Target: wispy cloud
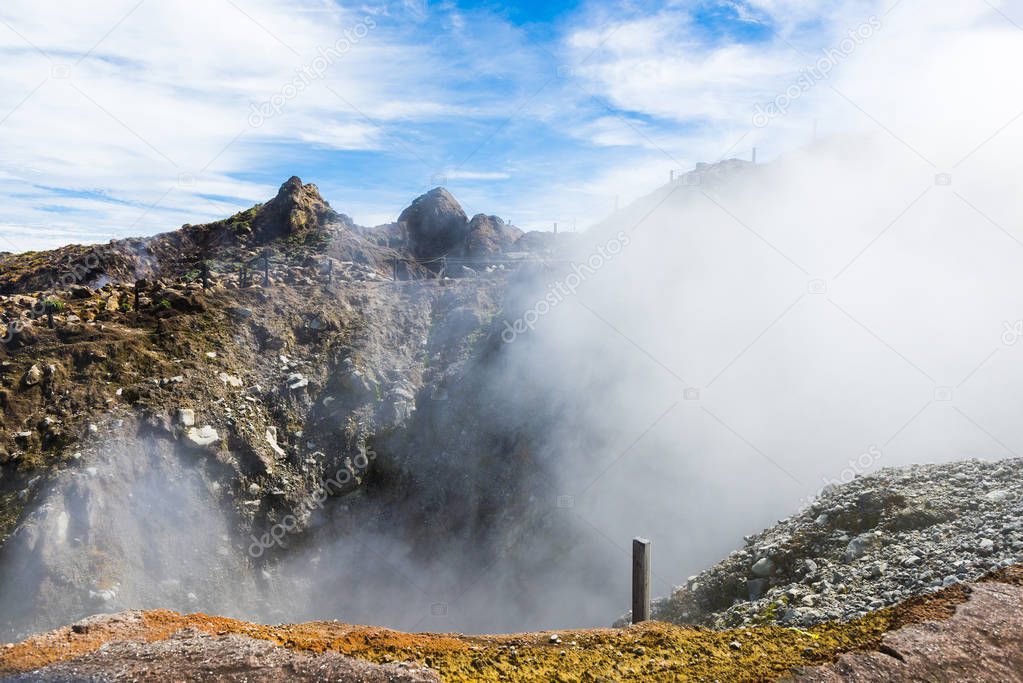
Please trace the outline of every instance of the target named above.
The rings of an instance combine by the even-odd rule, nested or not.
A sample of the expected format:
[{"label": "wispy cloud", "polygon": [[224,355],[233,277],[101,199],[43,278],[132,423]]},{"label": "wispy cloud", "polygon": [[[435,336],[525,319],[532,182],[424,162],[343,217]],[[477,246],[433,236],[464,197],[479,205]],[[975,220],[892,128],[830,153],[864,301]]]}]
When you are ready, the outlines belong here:
[{"label": "wispy cloud", "polygon": [[[876,125],[863,113],[897,128],[898,106],[878,84],[877,73],[905,83],[906,71],[974,68],[985,83],[1017,56],[1009,43],[1020,36],[1004,16],[1023,16],[1018,2],[942,4],[922,14],[903,3],[885,15],[891,3],[860,0],[673,0],[637,8],[592,2],[531,23],[525,12],[412,0],[343,7],[330,0],[112,0],[99,5],[8,0],[0,9],[0,191],[5,197],[0,233],[23,248],[162,231],[224,215],[269,197],[283,179],[295,173],[319,184],[335,205],[363,223],[392,218],[412,198],[444,178],[468,208],[507,215],[526,228],[548,229],[552,223],[585,225],[662,181],[670,169],[727,156],[746,156],[755,144],[768,156],[808,143],[816,119],[823,134]],[[756,106],[777,97],[822,52],[872,13],[884,18],[884,30],[763,131],[749,125]],[[925,147],[925,131],[891,130],[911,147]],[[946,116],[971,117],[965,103],[934,103]],[[1015,112],[989,111],[999,122],[977,122],[993,131]],[[270,102],[275,112],[253,124],[251,113]]]}]

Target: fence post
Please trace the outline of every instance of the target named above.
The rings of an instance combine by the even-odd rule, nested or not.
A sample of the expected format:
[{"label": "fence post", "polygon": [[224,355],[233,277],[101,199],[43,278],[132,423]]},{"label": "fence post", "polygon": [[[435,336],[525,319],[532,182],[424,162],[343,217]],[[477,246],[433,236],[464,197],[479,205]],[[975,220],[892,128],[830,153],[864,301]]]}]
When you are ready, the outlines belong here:
[{"label": "fence post", "polygon": [[649,620],[650,616],[650,541],[642,538],[634,538],[633,543],[632,603],[632,620],[634,624]]}]

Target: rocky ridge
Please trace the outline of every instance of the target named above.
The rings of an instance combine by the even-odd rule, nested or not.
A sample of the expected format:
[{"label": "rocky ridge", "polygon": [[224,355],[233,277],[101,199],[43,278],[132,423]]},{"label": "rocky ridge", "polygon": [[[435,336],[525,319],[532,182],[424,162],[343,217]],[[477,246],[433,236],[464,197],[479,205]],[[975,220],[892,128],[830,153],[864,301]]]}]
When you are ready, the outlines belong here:
[{"label": "rocky ridge", "polygon": [[801,512],[760,533],[747,537],[745,546],[711,568],[691,578],[670,597],[654,603],[654,618],[721,628],[755,624],[806,626],[834,619],[851,619],[914,597],[977,578],[989,571],[1023,561],[1023,459],[989,462],[975,460],[887,469],[827,488]]}]

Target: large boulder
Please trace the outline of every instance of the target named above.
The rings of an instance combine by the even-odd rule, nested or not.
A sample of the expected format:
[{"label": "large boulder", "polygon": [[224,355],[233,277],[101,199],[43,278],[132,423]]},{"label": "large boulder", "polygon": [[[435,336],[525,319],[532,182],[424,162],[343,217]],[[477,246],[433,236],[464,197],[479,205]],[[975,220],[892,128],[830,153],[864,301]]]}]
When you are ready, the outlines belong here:
[{"label": "large boulder", "polygon": [[397,222],[405,226],[411,252],[417,259],[429,259],[446,255],[460,256],[464,253],[469,227],[467,215],[454,197],[445,188],[436,188],[415,199],[411,205],[403,211]]},{"label": "large boulder", "polygon": [[525,233],[496,216],[488,216],[481,213],[472,218],[468,226],[468,232],[466,248],[466,255],[471,258],[478,259],[485,259],[497,257],[518,241]]}]

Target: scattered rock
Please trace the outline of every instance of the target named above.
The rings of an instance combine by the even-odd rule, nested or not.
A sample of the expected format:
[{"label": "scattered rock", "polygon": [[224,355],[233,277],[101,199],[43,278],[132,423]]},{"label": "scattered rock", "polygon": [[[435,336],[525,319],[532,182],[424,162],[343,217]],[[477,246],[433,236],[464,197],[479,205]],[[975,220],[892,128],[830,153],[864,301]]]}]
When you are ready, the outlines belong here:
[{"label": "scattered rock", "polygon": [[652,618],[724,628],[765,622],[804,627],[833,619],[849,619],[955,583],[975,580],[992,568],[1023,560],[1023,489],[1023,459],[993,462],[969,461],[881,470],[842,485],[829,487],[803,511],[758,534],[747,537],[745,546],[675,591],[672,597],[654,602]]},{"label": "scattered rock", "polygon": [[221,438],[216,429],[211,426],[207,425],[200,428],[193,427],[187,430],[186,434],[186,438],[189,443],[197,449],[212,450],[216,450]]},{"label": "scattered rock", "polygon": [[217,377],[226,385],[235,388],[241,388],[243,385],[243,381],[238,377],[222,372]]},{"label": "scattered rock", "polygon": [[43,373],[38,365],[33,364],[26,372],[22,378],[22,382],[23,386],[28,387],[36,386],[42,382],[43,378]]}]

